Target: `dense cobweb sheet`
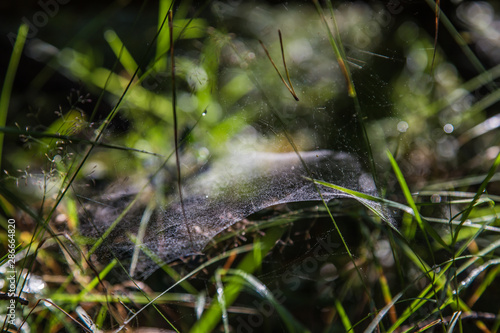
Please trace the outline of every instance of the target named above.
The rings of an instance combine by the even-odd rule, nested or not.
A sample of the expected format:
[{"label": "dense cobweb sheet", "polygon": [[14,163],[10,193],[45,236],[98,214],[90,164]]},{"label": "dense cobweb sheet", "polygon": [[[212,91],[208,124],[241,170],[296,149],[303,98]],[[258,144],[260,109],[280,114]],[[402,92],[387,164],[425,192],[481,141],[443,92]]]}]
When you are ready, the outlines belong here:
[{"label": "dense cobweb sheet", "polygon": [[[325,200],[352,196],[323,186],[315,187],[310,178],[318,179],[344,187],[369,194],[375,194],[376,190],[372,177],[363,170],[357,158],[348,153],[321,150],[301,153],[302,162],[296,153],[269,153],[253,152],[246,154],[232,154],[215,162],[183,186],[185,217],[183,215],[178,195],[174,195],[170,203],[160,209],[156,209],[147,223],[143,239],[138,241],[135,246],[129,239],[136,239],[144,209],[131,210],[107,238],[105,246],[101,246],[101,254],[111,250],[120,258],[131,257],[136,246],[147,247],[157,258],[167,262],[192,254],[200,253],[210,240],[220,232],[249,215],[270,206],[292,202],[321,200],[318,189]],[[82,233],[99,238],[123,210],[134,196],[133,192],[98,198],[99,204],[94,203],[88,207],[89,218],[99,222],[97,230],[88,223],[83,222]],[[149,251],[141,251],[133,273],[140,278],[146,277],[157,268],[145,253]]]}]

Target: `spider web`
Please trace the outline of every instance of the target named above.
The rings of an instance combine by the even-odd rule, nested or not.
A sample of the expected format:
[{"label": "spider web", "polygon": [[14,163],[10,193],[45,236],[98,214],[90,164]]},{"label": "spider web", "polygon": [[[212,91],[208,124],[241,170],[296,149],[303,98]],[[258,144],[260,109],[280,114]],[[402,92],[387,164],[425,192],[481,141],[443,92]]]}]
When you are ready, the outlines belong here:
[{"label": "spider web", "polygon": [[[183,215],[178,195],[173,195],[171,201],[164,207],[154,210],[146,223],[144,236],[140,234],[140,222],[145,212],[144,204],[130,211],[110,234],[98,253],[102,256],[109,257],[109,250],[113,251],[117,257],[126,261],[133,257],[134,250],[137,254],[130,273],[138,278],[145,278],[158,268],[152,258],[166,263],[189,255],[199,254],[215,235],[249,215],[268,207],[284,203],[321,200],[319,189],[324,200],[351,197],[350,195],[325,187],[316,188],[309,177],[321,180],[369,194],[376,194],[376,190],[372,177],[364,171],[358,159],[352,154],[327,150],[300,152],[302,162],[296,153],[277,153],[255,152],[243,154],[234,153],[216,161],[183,186],[185,216]],[[82,233],[88,236],[100,237],[137,194],[132,190],[125,190],[120,193],[108,194],[87,205],[86,211],[90,213],[82,223]],[[94,228],[89,220],[100,222]]]}]

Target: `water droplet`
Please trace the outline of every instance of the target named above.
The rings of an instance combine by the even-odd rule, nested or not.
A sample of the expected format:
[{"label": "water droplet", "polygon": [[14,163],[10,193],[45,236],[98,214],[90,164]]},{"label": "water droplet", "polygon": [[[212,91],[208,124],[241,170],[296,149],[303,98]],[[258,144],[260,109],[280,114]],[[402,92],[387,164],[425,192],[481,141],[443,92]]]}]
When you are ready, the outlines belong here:
[{"label": "water droplet", "polygon": [[207,110],[205,109],[202,114],[202,116],[206,116],[207,114]]},{"label": "water droplet", "polygon": [[400,121],[397,125],[397,129],[399,132],[404,133],[408,130],[409,126],[407,122],[405,121]]},{"label": "water droplet", "polygon": [[454,126],[453,125],[448,123],[449,124],[444,125],[443,129],[445,133],[449,134],[453,132],[454,128]]},{"label": "water droplet", "polygon": [[433,194],[430,198],[431,202],[434,203],[440,203],[441,201],[441,196],[437,194]]}]

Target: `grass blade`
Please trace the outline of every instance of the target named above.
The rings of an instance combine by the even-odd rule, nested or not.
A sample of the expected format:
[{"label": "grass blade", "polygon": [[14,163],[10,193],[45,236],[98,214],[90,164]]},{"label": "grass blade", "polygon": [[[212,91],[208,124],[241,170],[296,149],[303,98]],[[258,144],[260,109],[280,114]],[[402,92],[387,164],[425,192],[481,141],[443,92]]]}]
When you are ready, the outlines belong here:
[{"label": "grass blade", "polygon": [[394,305],[401,297],[404,294],[400,292],[392,299],[392,301],[383,308],[372,321],[369,325],[365,330],[364,333],[369,333],[375,331],[379,323]]},{"label": "grass blade", "polygon": [[[198,332],[202,333],[207,332],[212,332],[220,320],[221,319],[222,311],[221,305],[216,300],[203,315],[202,318],[195,323],[190,332]],[[262,255],[258,257],[262,259],[269,251],[280,237],[285,229],[278,227],[268,230],[262,240],[254,245],[260,247]],[[226,306],[230,306],[236,299],[240,293],[243,286],[238,282],[231,282],[224,289],[224,291]],[[254,253],[248,253],[238,266],[238,269],[247,273],[252,273],[262,263],[256,261]]]},{"label": "grass blade", "polygon": [[254,276],[243,271],[239,269],[229,269],[226,274],[231,274],[236,276],[242,279],[254,290],[263,298],[269,302],[276,310],[283,320],[287,328],[288,332],[309,332],[301,323],[297,321],[287,309],[282,305],[278,301],[267,287]]},{"label": "grass blade", "polygon": [[[425,222],[421,217],[411,193],[402,173],[397,163],[389,150],[386,151],[386,152],[395,173],[404,195],[406,200],[413,211],[414,212],[414,216],[418,224],[422,231],[429,233],[430,236],[442,246],[449,251],[449,247],[448,246],[434,229]],[[432,249],[428,243],[429,250],[432,252]]]},{"label": "grass blade", "polygon": [[[11,93],[15,77],[28,32],[29,28],[26,24],[23,24],[19,27],[17,36],[7,70],[0,97],[0,127],[5,127],[8,111]],[[1,166],[3,147],[4,134],[2,131],[0,134],[0,166]]]},{"label": "grass blade", "polygon": [[343,325],[347,333],[348,332],[353,331],[353,327],[349,318],[349,317],[346,312],[339,299],[335,299],[335,307]]},{"label": "grass blade", "polygon": [[[105,31],[104,36],[109,45],[117,58],[125,69],[131,77],[135,71],[139,67],[130,53],[114,30],[109,30]],[[140,75],[140,71],[138,74]]]}]

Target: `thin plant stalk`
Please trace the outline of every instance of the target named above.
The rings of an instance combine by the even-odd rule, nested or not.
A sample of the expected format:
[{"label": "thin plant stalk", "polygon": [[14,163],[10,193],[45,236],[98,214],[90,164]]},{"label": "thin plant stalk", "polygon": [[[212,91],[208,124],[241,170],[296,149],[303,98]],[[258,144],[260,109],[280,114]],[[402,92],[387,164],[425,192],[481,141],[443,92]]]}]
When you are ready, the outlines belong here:
[{"label": "thin plant stalk", "polygon": [[175,59],[174,48],[173,25],[173,13],[171,9],[168,13],[168,21],[170,36],[171,69],[172,91],[172,104],[173,116],[174,138],[174,146],[176,162],[177,178],[177,183],[179,196],[184,224],[187,231],[188,235],[191,245],[193,245],[193,238],[188,223],[185,210],[183,198],[180,162],[179,151],[179,143],[177,111],[176,107],[177,103],[176,90],[176,76]]}]

